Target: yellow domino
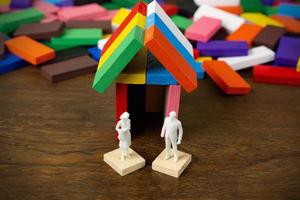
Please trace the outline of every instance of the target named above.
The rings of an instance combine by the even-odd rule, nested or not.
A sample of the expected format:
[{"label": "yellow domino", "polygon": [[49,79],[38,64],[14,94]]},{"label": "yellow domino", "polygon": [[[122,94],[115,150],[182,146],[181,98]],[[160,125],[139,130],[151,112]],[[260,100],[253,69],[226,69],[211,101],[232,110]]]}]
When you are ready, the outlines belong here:
[{"label": "yellow domino", "polygon": [[300,71],[300,57],[299,57],[297,65],[297,69],[296,69],[299,73]]},{"label": "yellow domino", "polygon": [[101,57],[101,58],[98,65],[98,69],[102,66],[104,62],[108,59],[115,50],[121,43],[124,39],[131,31],[133,28],[137,26],[144,30],[145,30],[146,22],[146,16],[143,15],[139,13],[137,13],[124,29],[120,34],[109,47],[104,53]]},{"label": "yellow domino", "polygon": [[116,80],[117,83],[130,84],[146,84],[146,76],[147,56],[147,50],[145,47],[141,49],[135,57],[126,67],[122,72],[123,73],[119,74]]},{"label": "yellow domino", "polygon": [[270,25],[282,27],[284,26],[283,24],[267,16],[260,13],[243,13],[241,16],[247,20],[253,23],[264,27],[265,26]]},{"label": "yellow domino", "polygon": [[112,34],[103,34],[102,37],[102,39],[110,38]]},{"label": "yellow domino", "polygon": [[196,58],[197,63],[198,62],[202,62],[201,63],[205,61],[208,61],[212,60],[212,57],[200,57]]},{"label": "yellow domino", "polygon": [[9,6],[11,1],[12,0],[0,0],[0,6]]},{"label": "yellow domino", "polygon": [[111,24],[112,22],[112,26],[113,25],[119,26],[129,14],[130,12],[130,10],[125,8],[121,8],[115,15],[113,18]]}]

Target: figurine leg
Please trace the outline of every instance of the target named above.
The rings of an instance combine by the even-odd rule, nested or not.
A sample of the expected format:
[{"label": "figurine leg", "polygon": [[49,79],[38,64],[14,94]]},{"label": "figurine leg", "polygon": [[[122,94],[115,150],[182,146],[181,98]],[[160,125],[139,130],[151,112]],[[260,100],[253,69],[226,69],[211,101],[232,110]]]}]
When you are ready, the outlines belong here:
[{"label": "figurine leg", "polygon": [[174,162],[177,162],[178,160],[177,148],[177,144],[176,141],[172,141],[172,146],[174,154]]},{"label": "figurine leg", "polygon": [[131,156],[129,152],[128,154],[128,147],[125,151],[125,157],[126,157],[130,158]]},{"label": "figurine leg", "polygon": [[170,142],[170,138],[166,138],[165,140],[166,144],[166,148],[165,146],[166,151],[166,155],[164,159],[167,160],[169,159],[170,155],[170,144],[171,146]]},{"label": "figurine leg", "polygon": [[124,161],[125,159],[125,153],[124,149],[121,149],[121,161]]}]

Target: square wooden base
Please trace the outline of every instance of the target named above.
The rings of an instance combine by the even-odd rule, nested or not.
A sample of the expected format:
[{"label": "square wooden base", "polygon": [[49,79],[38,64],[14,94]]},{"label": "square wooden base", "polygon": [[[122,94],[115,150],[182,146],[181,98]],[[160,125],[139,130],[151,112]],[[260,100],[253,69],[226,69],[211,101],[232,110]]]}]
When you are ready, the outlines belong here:
[{"label": "square wooden base", "polygon": [[186,153],[179,151],[178,152],[178,161],[176,162],[173,161],[173,150],[171,149],[170,153],[170,157],[168,160],[164,160],[166,150],[163,150],[159,155],[152,163],[152,169],[159,172],[178,178],[185,169],[190,163],[192,158],[191,154]]},{"label": "square wooden base", "polygon": [[103,155],[103,160],[118,173],[122,176],[126,175],[139,169],[145,166],[145,159],[138,154],[130,148],[128,150],[128,155],[129,153],[130,157],[126,157],[124,161],[121,161],[121,153],[120,149],[117,149],[107,153]]}]

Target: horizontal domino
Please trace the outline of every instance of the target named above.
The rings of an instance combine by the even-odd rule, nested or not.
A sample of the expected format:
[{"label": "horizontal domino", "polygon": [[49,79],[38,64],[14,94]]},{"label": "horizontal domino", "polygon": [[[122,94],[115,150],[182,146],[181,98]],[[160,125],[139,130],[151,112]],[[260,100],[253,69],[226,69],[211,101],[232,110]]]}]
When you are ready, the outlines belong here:
[{"label": "horizontal domino", "polygon": [[251,91],[251,86],[236,72],[232,69],[229,65],[222,61],[204,61],[203,66],[205,70],[205,71],[212,79],[226,94],[231,95],[242,95],[247,94]]},{"label": "horizontal domino", "polygon": [[44,17],[46,18],[44,18],[39,22],[43,24],[53,22],[59,21],[59,17],[58,19],[57,15],[53,14],[49,14]]},{"label": "horizontal domino", "polygon": [[[108,88],[115,79],[132,59],[143,46],[144,36],[144,30],[139,27],[140,26],[135,26],[126,36],[118,46],[113,52],[108,60],[104,61],[103,64],[100,64],[103,59],[101,57],[96,74],[94,79],[93,86],[94,89],[99,92],[102,93]],[[126,56],[122,55],[126,54]]]},{"label": "horizontal domino", "polygon": [[64,30],[64,26],[63,22],[50,22],[52,23],[40,24],[41,23],[33,24],[26,24],[22,25],[15,31],[14,35],[15,37],[17,36],[26,35],[34,39],[39,39],[44,40],[51,39],[51,37],[55,37],[60,35],[62,34]]},{"label": "horizontal domino", "polygon": [[83,47],[76,47],[72,48],[59,51],[56,52],[56,56],[55,59],[53,59],[44,63],[43,64],[42,66],[56,63],[71,59],[73,59],[73,58],[85,55],[88,55],[88,51]]},{"label": "horizontal domino", "polygon": [[238,29],[234,32],[230,34],[227,38],[227,40],[232,41],[246,41],[248,45],[248,47],[250,47],[252,46],[252,42],[257,35],[262,29],[262,27],[257,25],[252,24],[248,24],[244,23],[246,24],[241,25],[239,29]]},{"label": "horizontal domino", "polygon": [[35,8],[46,15],[56,13],[61,9],[59,7],[52,4],[46,2],[42,0],[37,0],[39,1],[34,1],[33,3],[33,7]]},{"label": "horizontal domino", "polygon": [[290,85],[300,86],[300,73],[291,68],[285,67],[274,66],[264,65],[258,65],[253,67],[253,81],[259,83],[283,84]]},{"label": "horizontal domino", "polygon": [[74,20],[91,20],[97,17],[102,16],[107,14],[107,10],[96,3],[92,3],[90,4],[83,5],[81,6],[69,7],[65,7],[61,9],[58,13],[58,15],[59,19],[63,21]]},{"label": "horizontal domino", "polygon": [[147,28],[148,28],[153,24],[148,22],[149,18],[151,15],[154,16],[153,14],[155,13],[173,34],[177,39],[179,41],[180,41],[187,51],[192,55],[193,55],[193,48],[192,46],[186,38],[167,15],[156,1],[152,1],[149,5],[148,3],[147,17],[148,15],[147,22]]},{"label": "horizontal domino", "polygon": [[112,31],[111,26],[111,22],[108,20],[89,20],[85,21],[79,20],[70,20],[66,22],[65,21],[66,28],[99,28],[103,30],[103,32],[110,33]]},{"label": "horizontal domino", "polygon": [[[188,63],[179,53],[172,45],[159,29],[154,26],[152,26],[146,30],[144,43],[149,50],[163,65],[175,78],[178,82],[187,92],[191,92],[197,88],[197,76],[195,72]],[[176,61],[173,59],[176,58]]]},{"label": "horizontal domino", "polygon": [[8,53],[5,53],[3,58],[4,59],[0,60],[0,74],[6,73],[19,68],[24,67],[22,66],[28,65],[28,63],[24,61],[24,60],[17,56],[7,52]]},{"label": "horizontal domino", "polygon": [[101,55],[101,51],[97,46],[95,47],[88,48],[88,51],[91,56],[95,61],[99,62],[99,60]]},{"label": "horizontal domino", "polygon": [[240,0],[221,0],[223,1],[217,0],[195,0],[193,1],[197,4],[196,5],[200,6],[204,4],[205,4],[216,7],[217,6],[236,6],[240,5]]},{"label": "horizontal domino", "polygon": [[181,30],[183,31],[185,30],[193,24],[191,23],[193,23],[191,19],[185,17],[180,15],[173,15],[171,18],[172,22]]},{"label": "horizontal domino", "polygon": [[297,65],[298,59],[300,55],[300,40],[299,38],[291,37],[281,37],[276,53],[276,57],[275,62],[277,65],[289,66],[294,67]]},{"label": "horizontal domino", "polygon": [[186,30],[185,35],[188,39],[197,41],[206,42],[221,28],[221,20],[209,17],[206,17],[204,16],[195,22]]},{"label": "horizontal domino", "polygon": [[14,54],[20,57],[34,65],[37,65],[47,61],[55,58],[55,51],[41,43],[38,42],[26,36],[20,36],[5,41],[5,44],[8,49]]},{"label": "horizontal domino", "polygon": [[79,29],[65,29],[64,33],[58,37],[55,37],[51,38],[51,44],[58,45],[93,45],[97,44],[97,42],[102,36],[102,31],[103,30],[94,28],[92,29],[81,29],[77,28]]},{"label": "horizontal domino", "polygon": [[274,49],[276,46],[279,40],[286,32],[287,31],[283,28],[275,26],[272,26],[268,25],[259,33],[257,35],[254,39],[253,41],[254,45],[258,46],[262,45],[267,47],[271,49]]},{"label": "horizontal domino", "polygon": [[284,26],[287,30],[289,32],[300,34],[300,21],[292,17],[279,15],[271,15],[273,16],[269,16],[273,19],[283,24]]},{"label": "horizontal domino", "polygon": [[61,7],[73,6],[74,4],[73,5],[74,1],[73,3],[74,0],[43,0],[47,2],[55,5]]},{"label": "horizontal domino", "polygon": [[198,62],[202,63],[207,60],[208,61],[213,60],[212,57],[199,57],[195,60]]},{"label": "horizontal domino", "polygon": [[168,16],[172,16],[177,14],[179,10],[178,6],[171,4],[162,4],[161,6],[162,8]]},{"label": "horizontal domino", "polygon": [[236,31],[245,21],[246,20],[238,16],[222,10],[217,8],[211,7],[213,6],[206,5],[202,4],[195,13],[193,18],[194,20],[195,21],[199,19],[204,16],[220,19],[222,21],[222,25],[225,29],[231,33],[232,32]]},{"label": "horizontal domino", "polygon": [[4,57],[5,49],[5,45],[4,44],[5,38],[3,34],[1,32],[0,35],[0,60]]},{"label": "horizontal domino", "polygon": [[218,40],[214,40],[206,43],[198,42],[197,45],[197,49],[200,51],[202,56],[222,57],[239,56],[249,55],[248,54],[248,46],[246,42],[240,41],[230,41]]},{"label": "horizontal domino", "polygon": [[177,115],[178,118],[179,114],[180,103],[181,91],[181,86],[177,85],[171,85],[167,87],[166,101],[165,116],[167,117],[171,111],[175,111]]},{"label": "horizontal domino", "polygon": [[295,3],[294,4],[290,3],[281,3],[279,6],[278,10],[278,14],[283,15],[290,16],[295,18],[300,19],[300,5]]},{"label": "horizontal domino", "polygon": [[30,7],[32,4],[32,0],[11,0],[10,7],[16,9],[22,9]]},{"label": "horizontal domino", "polygon": [[271,25],[276,26],[283,27],[283,24],[278,21],[275,20],[263,14],[259,13],[243,13],[241,16],[247,20],[251,22],[260,26],[266,27],[264,26]]},{"label": "horizontal domino", "polygon": [[240,6],[217,6],[217,8],[230,13],[233,14],[237,15],[241,15],[242,11],[243,13],[243,8]]},{"label": "horizontal domino", "polygon": [[274,60],[275,58],[275,53],[270,49],[264,46],[258,46],[260,47],[255,47],[249,50],[248,55],[246,56],[226,57],[221,57],[217,59],[220,61],[224,61],[235,71],[251,67],[255,65],[257,65],[270,62]]},{"label": "horizontal domino", "polygon": [[243,8],[244,12],[262,12],[264,11],[264,7],[261,1],[262,0],[250,0],[252,1],[246,0],[241,0],[241,4]]},{"label": "horizontal domino", "polygon": [[95,61],[87,55],[82,56],[78,57],[72,59],[59,62],[52,64],[42,66],[41,71],[42,75],[48,80],[53,83],[65,80],[81,75],[91,73],[96,71],[97,66],[97,62]]},{"label": "horizontal domino", "polygon": [[107,14],[102,16],[95,17],[94,20],[99,21],[99,20],[106,21],[104,20],[108,21],[112,21],[112,20],[118,11],[119,10],[110,10],[106,12],[108,13]]},{"label": "horizontal domino", "polygon": [[34,8],[29,8],[27,9],[26,9],[19,11],[12,12],[0,15],[0,32],[8,33],[15,30],[17,28],[22,24],[27,23],[32,23],[37,22],[42,19],[44,15],[41,12]]}]

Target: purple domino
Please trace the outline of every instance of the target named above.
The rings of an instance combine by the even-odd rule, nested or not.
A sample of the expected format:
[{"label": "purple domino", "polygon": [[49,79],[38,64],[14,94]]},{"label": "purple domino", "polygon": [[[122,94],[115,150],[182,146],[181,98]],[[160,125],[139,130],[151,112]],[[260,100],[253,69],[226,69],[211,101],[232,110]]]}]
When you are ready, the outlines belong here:
[{"label": "purple domino", "polygon": [[273,5],[275,0],[262,0],[262,3],[265,5]]},{"label": "purple domino", "polygon": [[11,0],[10,7],[13,8],[27,8],[32,6],[32,0]]},{"label": "purple domino", "polygon": [[248,55],[248,46],[246,42],[238,41],[228,41],[220,40],[216,40],[214,41],[210,41],[206,43],[198,42],[197,44],[197,48],[200,52],[201,56],[224,57],[239,56],[243,56]]},{"label": "purple domino", "polygon": [[300,56],[300,40],[299,38],[289,37],[282,37],[280,40],[277,52],[276,51],[275,64],[278,65],[287,66],[296,67],[298,60]]}]

